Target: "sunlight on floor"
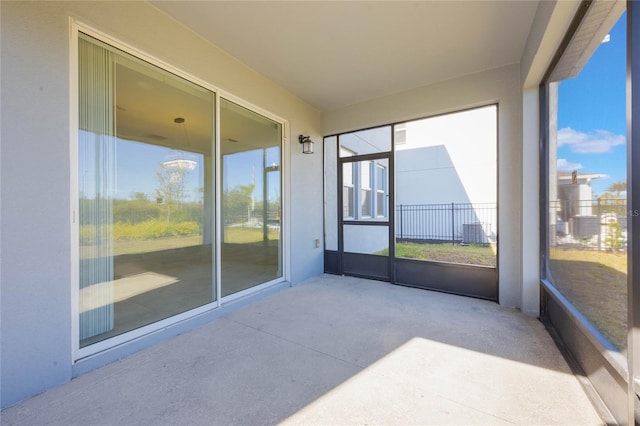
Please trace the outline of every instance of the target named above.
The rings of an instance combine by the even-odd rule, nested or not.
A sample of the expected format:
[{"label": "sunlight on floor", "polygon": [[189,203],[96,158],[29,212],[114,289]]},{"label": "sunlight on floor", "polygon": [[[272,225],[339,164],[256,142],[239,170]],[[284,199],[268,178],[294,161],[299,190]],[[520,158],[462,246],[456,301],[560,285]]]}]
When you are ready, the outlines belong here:
[{"label": "sunlight on floor", "polygon": [[[145,272],[115,280],[111,282],[104,282],[80,289],[80,313],[86,312],[114,303],[126,300],[134,296],[142,294],[146,292],[167,286],[178,282],[177,278],[153,272]],[[113,298],[106,299],[103,297],[96,297],[96,295],[103,295],[106,293],[111,293]],[[96,286],[100,288],[99,291]]]},{"label": "sunlight on floor", "polygon": [[[413,338],[389,354],[286,419],[283,424],[377,423],[410,424],[458,424],[462,423],[471,424],[562,424],[563,419],[575,419],[577,414],[568,407],[576,407],[571,401],[585,396],[575,394],[576,379],[572,375],[421,338]],[[529,382],[533,376],[537,387],[547,386],[553,397],[533,393]],[[590,413],[579,419],[581,424],[597,424],[600,419],[589,417]]]}]

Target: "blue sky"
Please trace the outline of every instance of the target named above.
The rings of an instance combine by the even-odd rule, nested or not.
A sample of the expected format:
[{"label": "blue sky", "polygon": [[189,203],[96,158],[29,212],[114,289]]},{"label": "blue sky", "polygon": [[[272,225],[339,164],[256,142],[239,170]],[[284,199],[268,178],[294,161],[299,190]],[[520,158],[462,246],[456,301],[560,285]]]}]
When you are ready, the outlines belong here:
[{"label": "blue sky", "polygon": [[129,198],[135,192],[143,192],[149,198],[154,200],[159,181],[156,173],[162,171],[162,163],[177,159],[196,161],[195,169],[186,173],[184,177],[184,184],[186,201],[198,201],[202,199],[201,189],[204,185],[204,155],[179,151],[155,145],[124,140],[119,140],[117,146],[118,150],[117,157],[117,191],[116,198],[124,199]]},{"label": "blue sky", "polygon": [[[185,201],[202,201],[202,194],[200,190],[204,185],[204,156],[200,154],[177,150],[156,145],[127,140],[118,139],[115,153],[116,170],[115,197],[119,199],[130,199],[138,192],[144,193],[149,200],[154,200],[159,182],[156,172],[162,171],[164,162],[179,159],[196,161],[195,168],[184,175]],[[236,186],[255,184],[255,201],[262,201],[263,192],[263,160],[268,166],[280,164],[280,147],[271,147],[266,149],[266,159],[263,159],[263,149],[257,149],[226,156],[224,166],[225,190],[233,190]],[[80,144],[80,158],[82,158],[79,173],[81,195],[93,197],[95,193],[94,145],[90,142],[94,137],[81,131],[81,138],[86,138],[86,142]],[[280,198],[280,179],[279,172],[268,176],[268,201],[275,202]]]},{"label": "blue sky", "polygon": [[593,180],[592,185],[594,194],[602,194],[612,183],[626,180],[626,16],[625,13],[610,31],[610,41],[602,43],[576,78],[563,81],[559,84],[558,119],[558,147],[557,154],[559,171],[571,171],[576,170],[580,173],[590,173],[605,174],[609,178]]}]

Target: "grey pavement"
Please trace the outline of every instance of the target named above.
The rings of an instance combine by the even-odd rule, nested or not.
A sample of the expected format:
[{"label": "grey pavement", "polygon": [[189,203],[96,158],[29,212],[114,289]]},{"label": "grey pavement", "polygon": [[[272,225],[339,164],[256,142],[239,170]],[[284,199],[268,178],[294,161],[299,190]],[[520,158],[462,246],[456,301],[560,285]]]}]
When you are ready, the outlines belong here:
[{"label": "grey pavement", "polygon": [[209,425],[315,424],[332,425],[355,424],[490,424],[583,425],[603,424],[540,321],[491,302],[349,277],[324,275],[277,293],[194,330],[93,371],[1,412],[1,425]]}]

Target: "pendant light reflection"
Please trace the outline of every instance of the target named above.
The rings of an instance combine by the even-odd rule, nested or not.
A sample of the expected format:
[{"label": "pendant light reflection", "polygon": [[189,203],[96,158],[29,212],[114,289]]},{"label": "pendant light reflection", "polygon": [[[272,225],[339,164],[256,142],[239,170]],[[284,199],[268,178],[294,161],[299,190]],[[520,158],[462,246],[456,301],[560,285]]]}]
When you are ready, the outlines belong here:
[{"label": "pendant light reflection", "polygon": [[[193,155],[187,154],[184,149],[175,147],[171,155],[167,156],[162,164],[163,169],[168,173],[170,182],[183,184],[181,183],[187,174],[195,169],[198,163],[192,159]],[[183,136],[182,146],[187,148],[187,153],[190,146],[189,137],[186,126],[185,119],[182,117],[176,117],[173,122],[182,126]]]}]

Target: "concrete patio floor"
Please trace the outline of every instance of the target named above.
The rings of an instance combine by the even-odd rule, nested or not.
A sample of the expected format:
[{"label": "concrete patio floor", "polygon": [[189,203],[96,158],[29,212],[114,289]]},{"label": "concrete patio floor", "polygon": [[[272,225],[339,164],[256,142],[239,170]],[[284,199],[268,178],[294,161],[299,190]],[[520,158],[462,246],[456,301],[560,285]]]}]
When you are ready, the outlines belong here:
[{"label": "concrete patio floor", "polygon": [[99,424],[152,425],[271,424],[539,424],[603,424],[540,321],[490,302],[354,278],[325,275],[263,299],[201,327],[96,370],[3,411],[0,420],[3,425],[86,425]]}]

